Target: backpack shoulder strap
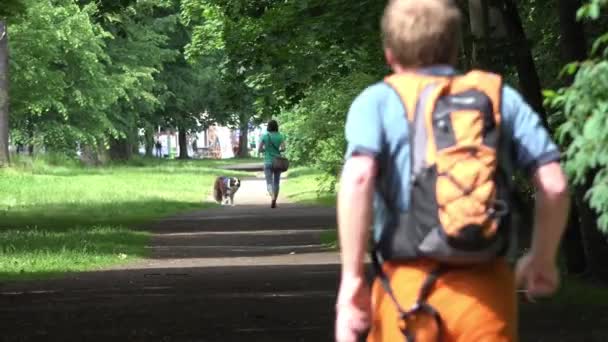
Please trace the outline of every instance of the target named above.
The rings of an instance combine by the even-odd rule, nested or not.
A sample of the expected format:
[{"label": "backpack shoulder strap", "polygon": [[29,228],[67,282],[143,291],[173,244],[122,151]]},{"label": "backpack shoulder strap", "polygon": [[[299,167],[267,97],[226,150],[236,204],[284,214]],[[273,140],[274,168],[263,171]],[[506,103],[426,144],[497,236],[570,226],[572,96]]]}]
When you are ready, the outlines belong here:
[{"label": "backpack shoulder strap", "polygon": [[472,70],[466,74],[454,78],[451,85],[450,94],[464,92],[468,90],[476,90],[482,92],[488,96],[492,102],[493,110],[495,117],[495,121],[498,126],[501,122],[503,79],[500,75],[489,72],[478,70]]},{"label": "backpack shoulder strap", "polygon": [[407,113],[407,117],[411,125],[411,140],[413,149],[412,160],[412,171],[415,175],[426,166],[434,163],[435,159],[435,140],[433,136],[433,123],[432,114],[437,100],[441,95],[445,93],[449,85],[451,77],[441,76],[434,76],[411,73],[400,73],[388,77],[384,80],[398,93]]},{"label": "backpack shoulder strap", "polygon": [[424,90],[428,86],[434,83],[445,79],[445,77],[437,77],[412,73],[402,73],[398,74],[394,74],[386,77],[384,81],[396,91],[405,107],[408,118],[412,123],[414,121],[415,113],[418,101],[421,94]]}]

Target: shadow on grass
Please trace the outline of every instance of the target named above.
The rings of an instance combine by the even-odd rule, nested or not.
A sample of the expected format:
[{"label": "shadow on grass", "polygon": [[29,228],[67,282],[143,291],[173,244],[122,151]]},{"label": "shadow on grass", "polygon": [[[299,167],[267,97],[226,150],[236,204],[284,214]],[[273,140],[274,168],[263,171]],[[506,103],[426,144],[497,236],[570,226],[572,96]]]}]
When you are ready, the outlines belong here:
[{"label": "shadow on grass", "polygon": [[[99,166],[88,166],[75,160],[62,158],[58,161],[55,161],[51,158],[40,156],[35,158],[20,156],[13,160],[12,170],[16,172],[25,172],[37,175],[66,176],[95,175],[106,175],[118,172],[141,172],[145,174],[171,174],[173,175],[183,173],[199,175],[212,174],[218,174],[218,170],[225,166],[234,165],[242,165],[261,162],[262,159],[252,158],[208,159],[168,160],[164,159],[136,157],[130,161],[120,162],[112,162]],[[244,172],[233,172],[225,170],[228,175],[245,175]]]},{"label": "shadow on grass", "polygon": [[216,207],[216,204],[205,202],[169,201],[158,199],[159,200],[128,201],[105,203],[79,203],[41,204],[30,206],[23,206],[0,211],[0,232],[9,229],[18,229],[24,231],[35,229],[43,229],[58,232],[70,230],[75,227],[86,226],[112,225],[133,228],[160,218],[195,210]]},{"label": "shadow on grass", "polygon": [[320,196],[316,190],[304,190],[306,191],[294,192],[287,194],[287,197],[291,200],[299,204],[310,205],[317,205],[321,206],[330,207],[336,206],[336,196],[332,195],[322,194]]},{"label": "shadow on grass", "polygon": [[93,168],[86,167],[78,168],[44,168],[34,169],[29,172],[34,175],[54,176],[59,177],[92,176],[105,176],[117,174],[137,174],[154,176],[155,175],[167,175],[176,176],[183,175],[206,176],[213,176],[221,174],[228,176],[247,176],[252,174],[247,170],[241,171],[224,169],[218,170],[218,168],[204,167],[170,166],[166,164],[159,164],[158,167],[151,166],[139,167],[123,167]]},{"label": "shadow on grass", "polygon": [[228,165],[249,164],[263,161],[263,159],[251,157],[253,158],[239,158],[217,159],[184,159],[186,160],[174,159],[170,160],[153,158],[136,158],[132,160],[124,162],[112,162],[104,166],[106,167],[125,167],[138,168],[161,167],[176,167],[181,168],[185,167],[206,168],[216,168]]},{"label": "shadow on grass", "polygon": [[147,252],[144,247],[149,240],[149,234],[130,230],[122,227],[110,226],[94,226],[92,227],[76,227],[63,232],[42,229],[22,230],[10,230],[0,232],[0,236],[3,242],[0,248],[0,279],[11,280],[38,279],[51,276],[57,276],[66,272],[93,270],[118,263],[135,260],[146,256]]},{"label": "shadow on grass", "polygon": [[305,176],[321,176],[321,173],[317,170],[313,168],[305,167],[297,167],[285,173],[287,174],[285,175],[290,178],[295,178]]},{"label": "shadow on grass", "polygon": [[133,228],[145,228],[144,225],[166,216],[215,206],[214,204],[155,200],[138,202],[127,202],[103,204],[73,204],[39,205],[0,211],[0,279],[34,279],[50,276],[56,276],[66,272],[90,270],[147,257],[150,251],[145,248],[150,239],[150,234],[143,230],[138,230]]}]

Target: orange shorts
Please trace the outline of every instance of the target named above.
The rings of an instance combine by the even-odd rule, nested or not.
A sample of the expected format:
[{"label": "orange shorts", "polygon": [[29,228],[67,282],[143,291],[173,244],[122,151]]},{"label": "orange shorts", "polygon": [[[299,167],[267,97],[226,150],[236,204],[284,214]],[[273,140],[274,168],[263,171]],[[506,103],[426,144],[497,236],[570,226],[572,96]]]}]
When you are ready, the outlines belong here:
[{"label": "orange shorts", "polygon": [[[517,341],[517,301],[514,274],[510,266],[502,259],[490,264],[469,269],[449,270],[439,277],[427,301],[440,313],[444,323],[444,342],[505,342]],[[434,263],[425,260],[406,264],[398,264],[385,263],[384,268],[386,274],[391,281],[393,291],[402,307],[407,310],[413,305],[417,298],[420,289],[429,272],[436,267]],[[372,287],[373,320],[367,342],[387,342],[404,341],[405,338],[401,331],[396,308],[377,278]],[[431,315],[421,313],[408,325],[418,342],[437,341],[437,325]]]}]

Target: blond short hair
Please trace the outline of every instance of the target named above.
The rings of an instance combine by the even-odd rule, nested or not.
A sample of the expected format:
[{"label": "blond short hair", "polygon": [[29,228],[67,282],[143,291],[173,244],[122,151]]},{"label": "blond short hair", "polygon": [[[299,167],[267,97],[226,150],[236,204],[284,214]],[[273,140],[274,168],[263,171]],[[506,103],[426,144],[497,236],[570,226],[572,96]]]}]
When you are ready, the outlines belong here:
[{"label": "blond short hair", "polygon": [[449,0],[389,0],[381,22],[384,48],[391,51],[401,66],[406,67],[414,67],[427,66],[435,64],[456,64],[460,44],[461,18],[460,10]]}]

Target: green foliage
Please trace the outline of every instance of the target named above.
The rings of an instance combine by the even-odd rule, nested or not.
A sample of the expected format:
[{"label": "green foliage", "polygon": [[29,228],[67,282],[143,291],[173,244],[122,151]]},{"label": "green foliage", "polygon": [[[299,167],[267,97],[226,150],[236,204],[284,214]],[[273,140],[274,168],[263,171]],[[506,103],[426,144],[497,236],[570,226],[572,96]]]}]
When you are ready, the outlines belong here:
[{"label": "green foliage", "polygon": [[297,203],[333,207],[336,205],[336,194],[325,191],[320,187],[325,177],[325,172],[308,167],[296,167],[289,170],[286,175],[287,179],[281,186],[281,194],[293,202]]},{"label": "green foliage", "polygon": [[588,3],[582,6],[577,13],[577,19],[584,19],[597,20],[600,16],[601,8],[608,4],[608,0],[589,0]]},{"label": "green foliage", "polygon": [[107,40],[107,51],[112,62],[108,69],[113,81],[118,97],[117,101],[112,105],[110,119],[114,129],[113,136],[125,136],[137,128],[144,127],[148,124],[158,124],[160,119],[154,115],[165,106],[162,97],[166,91],[166,85],[159,80],[159,75],[163,70],[165,64],[173,61],[180,56],[178,49],[170,45],[170,38],[175,35],[178,28],[178,15],[172,1],[161,1],[139,0],[128,6],[118,9],[114,12],[106,12],[101,19],[103,26],[111,34],[111,38]]},{"label": "green foliage", "polygon": [[345,145],[344,127],[347,112],[351,103],[361,90],[375,81],[373,76],[366,74],[354,74],[336,80],[330,79],[323,83],[311,88],[306,92],[303,100],[290,109],[282,112],[279,118],[283,123],[281,127],[286,136],[289,143],[288,156],[297,164],[306,164],[324,172],[327,176],[324,183],[325,191],[335,191],[335,182],[340,171],[346,146]]},{"label": "green foliage", "polygon": [[165,126],[194,126],[199,123],[190,117],[214,106],[215,92],[208,90],[219,88],[212,81],[218,79],[214,73],[213,63],[192,66],[185,62],[183,49],[191,39],[180,21],[179,4],[178,0],[127,0],[123,1],[61,0],[51,2],[23,0],[24,9],[11,19],[11,137],[13,143],[36,145],[47,150],[74,155],[80,146],[107,147],[114,139],[133,141],[137,139],[138,129]]},{"label": "green foliage", "polygon": [[208,108],[216,121],[229,126],[245,128],[251,120],[258,122],[266,118],[263,113],[254,111],[254,93],[258,90],[253,83],[247,82],[247,78],[250,73],[246,65],[248,60],[252,55],[247,55],[248,38],[244,36],[250,34],[252,29],[247,17],[232,17],[227,14],[233,6],[219,2],[198,0],[183,0],[182,5],[182,20],[192,29],[191,40],[185,47],[185,55],[188,61],[203,68],[209,68],[212,64],[214,68],[213,73],[207,72],[212,78],[208,77],[205,83],[212,89],[216,90],[213,95]]},{"label": "green foliage", "polygon": [[0,19],[10,17],[15,15],[19,13],[24,10],[24,5],[22,0],[3,0],[2,2],[2,6],[0,6]]},{"label": "green foliage", "polygon": [[105,64],[110,61],[105,49],[104,39],[109,36],[102,28],[91,20],[91,16],[96,12],[96,8],[91,5],[80,7],[71,1],[63,0],[52,5],[48,2],[28,1],[26,10],[11,27],[11,118],[13,127],[19,136],[33,138],[33,131],[39,132],[38,141],[46,145],[73,148],[76,143],[98,135],[111,127],[105,110],[116,100],[117,94],[107,90],[114,88],[111,79],[107,76]]},{"label": "green foliage", "polygon": [[88,168],[58,154],[32,158],[16,157],[11,168],[0,170],[0,279],[13,278],[33,278],[71,271],[82,271],[129,261],[146,256],[145,244],[149,241],[149,234],[134,228],[158,219],[186,211],[197,210],[214,205],[207,201],[215,178],[221,174],[244,176],[248,174],[221,170],[215,167],[223,164],[241,162],[236,160],[204,161],[165,161],[142,159],[126,164],[114,164],[101,168]]},{"label": "green foliage", "polygon": [[326,190],[333,190],[345,148],[343,131],[344,119],[350,103],[359,91],[386,72],[380,41],[379,20],[384,3],[368,0],[350,1],[342,0],[320,1],[256,1],[186,0],[182,2],[182,16],[193,28],[193,38],[187,49],[187,54],[191,59],[222,54],[220,66],[222,77],[233,98],[239,99],[225,110],[234,113],[241,122],[251,116],[257,121],[278,115],[282,130],[287,134],[290,157],[297,163],[307,163],[321,169],[327,177],[322,187]]},{"label": "green foliage", "polygon": [[[557,14],[557,1],[543,0],[529,0],[527,1],[519,1],[518,4],[520,11],[527,38],[531,43],[532,52],[539,76],[544,87],[549,88],[559,86],[560,79],[555,77],[558,73],[561,67],[560,55],[555,47],[560,44],[559,37],[559,18]],[[552,13],[555,15],[547,15],[544,13]]]},{"label": "green foliage", "polygon": [[[598,211],[600,215],[598,224],[602,230],[608,231],[608,185],[606,181],[608,177],[608,122],[605,117],[608,110],[608,49],[606,43],[606,35],[602,35],[593,45],[593,53],[592,58],[584,62],[571,64],[565,67],[565,73],[574,74],[574,81],[569,87],[563,88],[556,92],[550,91],[545,92],[547,103],[557,111],[556,115],[561,119],[557,135],[560,142],[567,146],[565,153],[566,157],[565,168],[575,184],[582,185],[590,181],[591,185],[586,195],[591,207]],[[586,7],[581,13],[592,18],[596,17],[594,8]],[[587,6],[600,3],[596,1]]]},{"label": "green foliage", "polygon": [[176,59],[164,64],[162,72],[159,74],[158,81],[165,85],[165,90],[161,97],[163,103],[165,104],[160,113],[163,125],[170,127],[176,127],[191,132],[206,128],[212,124],[225,121],[225,114],[220,109],[220,98],[222,94],[222,81],[219,72],[214,64],[215,60],[212,56],[195,62],[188,62],[186,53],[181,53],[192,39],[188,31],[180,21],[169,45],[180,52]]}]

